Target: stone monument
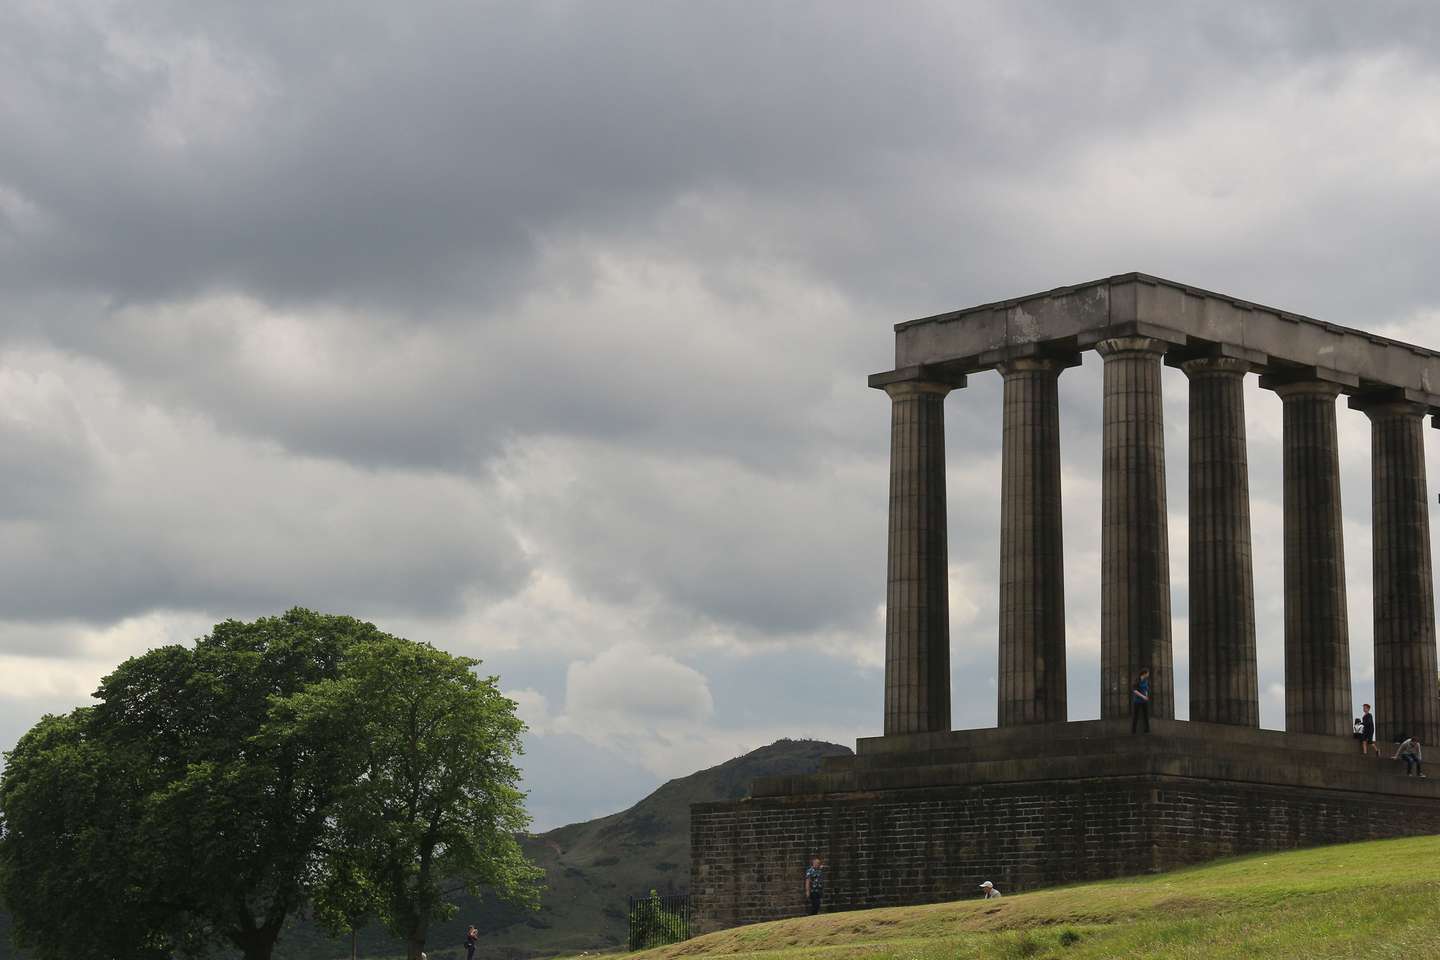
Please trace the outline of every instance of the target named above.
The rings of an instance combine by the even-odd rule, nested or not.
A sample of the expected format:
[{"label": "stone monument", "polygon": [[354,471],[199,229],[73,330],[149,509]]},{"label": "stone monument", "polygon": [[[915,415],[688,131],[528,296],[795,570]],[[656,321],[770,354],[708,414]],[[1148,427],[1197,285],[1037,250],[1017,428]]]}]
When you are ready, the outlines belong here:
[{"label": "stone monument", "polygon": [[[1440,780],[1406,779],[1392,762],[1361,758],[1351,737],[1352,709],[1336,413],[1339,395],[1371,422],[1375,699],[1382,749],[1403,734],[1440,747],[1440,704],[1423,435],[1425,417],[1440,410],[1440,352],[1141,274],[1129,274],[897,324],[895,369],[869,378],[892,402],[883,736],[859,740],[855,757],[831,758],[818,774],[757,780],[750,799],[692,807],[692,888],[700,930],[796,915],[807,857],[818,852],[829,864],[828,909],[911,904],[969,897],[987,877],[1009,891],[1169,868],[1228,854],[1440,831]],[[1004,378],[997,729],[951,731],[944,416],[946,396],[989,369]],[[1067,718],[1058,377],[1092,348],[1103,361],[1101,719],[1071,722]],[[1285,731],[1260,730],[1243,378],[1252,373],[1283,400]],[[1184,370],[1189,392],[1190,721],[1174,721],[1161,363]],[[1150,667],[1158,693],[1151,736],[1131,736],[1128,719],[1131,684],[1140,667]]]}]

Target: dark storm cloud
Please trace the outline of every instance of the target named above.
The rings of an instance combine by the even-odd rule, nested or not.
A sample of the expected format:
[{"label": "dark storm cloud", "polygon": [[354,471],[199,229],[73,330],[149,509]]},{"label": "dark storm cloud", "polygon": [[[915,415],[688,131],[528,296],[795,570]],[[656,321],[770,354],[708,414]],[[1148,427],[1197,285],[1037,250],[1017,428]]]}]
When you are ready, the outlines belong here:
[{"label": "dark storm cloud", "polygon": [[102,30],[80,19],[12,11],[6,32],[13,94],[1,164],[8,187],[40,211],[50,228],[16,260],[10,278],[92,288],[125,299],[170,299],[218,286],[243,288],[270,299],[368,297],[413,309],[463,289],[466,300],[526,266],[534,234],[554,224],[625,222],[695,185],[739,181],[782,192],[814,182],[816,168],[844,181],[877,153],[946,134],[890,108],[899,101],[945,100],[933,82],[934,59],[891,57],[907,43],[905,27],[855,12],[823,17],[799,7],[754,16],[726,8],[442,5],[419,8],[361,4],[303,10],[259,4],[243,6],[120,6]]},{"label": "dark storm cloud", "polygon": [[[800,214],[842,198],[870,222],[892,228],[886,210],[908,218],[939,199],[948,214],[979,213],[984,197],[944,200],[956,187],[978,189],[997,178],[1062,170],[1072,152],[1100,138],[1163,122],[1189,100],[1305,65],[1359,53],[1432,52],[1436,13],[1422,5],[1397,5],[1354,18],[1348,5],[1146,8],[1123,4],[907,7],[903,14],[862,5],[806,4],[405,5],[356,3],[341,6],[121,4],[94,12],[14,6],[3,21],[6,71],[0,175],[37,221],[4,271],[8,286],[81,288],[129,302],[173,299],[216,288],[242,289],[267,300],[377,301],[410,316],[445,303],[481,304],[525,288],[538,237],[558,229],[650,229],[652,215],[685,191],[726,186]],[[924,273],[904,279],[934,287],[933,267],[946,257],[966,276],[965,255],[1003,224],[908,223],[928,253],[888,230],[876,239],[919,257]],[[792,237],[793,252],[860,267],[849,279],[868,291],[898,264],[860,237],[802,235]]]}]

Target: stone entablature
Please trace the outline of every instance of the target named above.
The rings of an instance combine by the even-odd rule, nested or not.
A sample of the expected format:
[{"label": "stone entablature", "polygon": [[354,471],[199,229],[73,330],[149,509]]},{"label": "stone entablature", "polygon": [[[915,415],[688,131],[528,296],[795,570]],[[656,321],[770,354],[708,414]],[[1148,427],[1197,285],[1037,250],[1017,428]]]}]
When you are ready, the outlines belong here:
[{"label": "stone entablature", "polygon": [[1139,273],[1131,273],[896,324],[896,372],[878,375],[873,381],[924,365],[936,379],[991,369],[1015,355],[1035,350],[1086,350],[1109,338],[1138,335],[1156,338],[1179,348],[1217,347],[1260,368],[1310,368],[1314,378],[1336,382],[1349,394],[1391,386],[1411,393],[1406,398],[1440,411],[1440,352],[1305,316]]}]

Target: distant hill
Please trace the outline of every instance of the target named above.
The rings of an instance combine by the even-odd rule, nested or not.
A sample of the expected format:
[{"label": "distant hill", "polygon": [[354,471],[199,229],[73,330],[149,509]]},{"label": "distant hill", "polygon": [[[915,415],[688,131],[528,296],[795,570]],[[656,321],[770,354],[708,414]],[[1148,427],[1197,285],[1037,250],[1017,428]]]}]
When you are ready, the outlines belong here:
[{"label": "distant hill", "polygon": [[[491,957],[515,957],[544,952],[585,950],[622,944],[627,932],[626,897],[655,889],[662,893],[686,893],[689,880],[689,806],[696,802],[739,799],[747,795],[755,777],[792,774],[817,770],[824,757],[851,754],[850,749],[826,742],[782,740],[725,763],[667,783],[626,811],[588,822],[562,827],[531,839],[526,853],[545,870],[550,891],[539,914],[522,915],[493,907],[483,912],[482,945]],[[463,932],[463,917],[455,932]]]},{"label": "distant hill", "polygon": [[[489,960],[505,960],[621,946],[627,934],[626,898],[655,889],[662,893],[686,893],[689,879],[689,809],[690,803],[744,798],[756,777],[806,773],[818,769],[824,757],[851,754],[847,747],[814,740],[782,740],[716,766],[670,781],[627,810],[587,822],[565,826],[529,838],[523,843],[530,859],[545,870],[548,889],[539,912],[524,912],[493,901],[463,900],[455,918],[434,928],[426,951],[432,959],[461,957],[464,928],[473,921],[482,933],[478,953]],[[285,933],[276,951],[277,960],[326,960],[349,955],[349,942],[334,942],[303,922]],[[359,940],[361,957],[403,956],[402,946],[377,931],[361,931]]]},{"label": "distant hill", "polygon": [[[743,799],[753,780],[762,776],[804,774],[818,769],[824,757],[851,754],[847,747],[814,740],[782,740],[716,766],[670,781],[625,811],[587,822],[564,826],[525,840],[526,855],[545,870],[548,888],[539,912],[520,911],[492,901],[464,901],[453,919],[434,927],[426,953],[435,960],[461,956],[464,927],[474,922],[482,933],[479,955],[491,960],[505,960],[621,946],[627,933],[626,898],[656,889],[662,893],[685,893],[689,878],[689,805],[695,802]],[[350,957],[350,941],[333,941],[312,925],[300,920],[283,934],[274,956],[279,960],[333,960]],[[360,956],[369,958],[403,956],[403,948],[378,929],[365,929],[358,934]],[[8,918],[0,913],[0,960],[19,957],[8,941]]]}]

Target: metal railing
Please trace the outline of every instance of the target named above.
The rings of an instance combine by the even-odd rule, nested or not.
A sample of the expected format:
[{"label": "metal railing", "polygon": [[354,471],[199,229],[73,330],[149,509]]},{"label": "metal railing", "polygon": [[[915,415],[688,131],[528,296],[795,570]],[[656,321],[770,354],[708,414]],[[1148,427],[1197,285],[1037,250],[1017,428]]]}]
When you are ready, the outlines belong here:
[{"label": "metal railing", "polygon": [[652,891],[647,897],[630,897],[628,903],[629,932],[628,945],[630,950],[642,950],[678,942],[691,938],[691,903],[688,895],[674,895],[662,896]]}]

